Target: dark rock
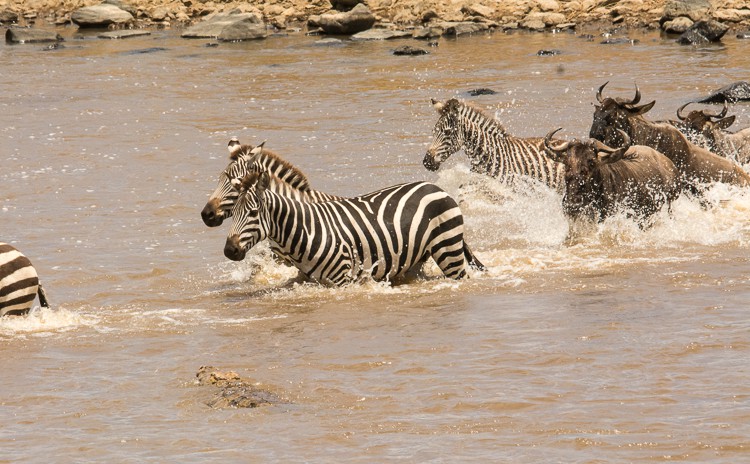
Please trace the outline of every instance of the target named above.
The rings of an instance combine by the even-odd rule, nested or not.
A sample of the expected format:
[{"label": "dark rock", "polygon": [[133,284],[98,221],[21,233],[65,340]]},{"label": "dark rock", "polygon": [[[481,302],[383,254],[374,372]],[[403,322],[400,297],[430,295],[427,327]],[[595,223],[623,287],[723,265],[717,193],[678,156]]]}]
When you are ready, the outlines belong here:
[{"label": "dark rock", "polygon": [[52,51],[62,49],[66,48],[65,47],[61,42],[56,42],[42,48],[41,50],[44,51]]},{"label": "dark rock", "polygon": [[535,54],[538,56],[553,56],[558,55],[562,53],[562,51],[557,49],[550,49],[548,50],[540,50]]},{"label": "dark rock", "polygon": [[161,47],[150,47],[150,48],[131,50],[122,53],[125,55],[136,55],[153,53],[167,50],[167,48]]},{"label": "dark rock", "polygon": [[711,10],[711,4],[710,0],[668,0],[664,5],[662,16],[660,20],[660,24],[673,20],[679,17],[688,17],[694,22],[708,18]]},{"label": "dark rock", "polygon": [[393,54],[399,56],[412,56],[425,55],[429,53],[425,50],[419,48],[408,46],[402,46],[393,50]]},{"label": "dark rock", "polygon": [[314,45],[319,46],[340,46],[345,44],[342,40],[334,38],[326,38],[324,39],[318,40],[314,42]]},{"label": "dark rock", "polygon": [[331,4],[333,8],[338,11],[342,11],[344,12],[352,10],[355,6],[361,3],[364,3],[363,0],[331,0]]},{"label": "dark rock", "polygon": [[112,24],[117,25],[121,25],[134,22],[134,17],[130,13],[114,5],[108,4],[101,4],[87,7],[84,7],[74,11],[71,16],[71,21],[80,27],[84,28],[89,27],[95,28],[100,27],[106,27]]},{"label": "dark rock", "polygon": [[216,38],[222,41],[239,41],[265,38],[267,35],[266,26],[259,17],[251,13],[242,13],[233,10],[229,12],[217,14],[205,20],[186,29],[180,36],[184,38]]},{"label": "dark rock", "polygon": [[698,103],[722,103],[726,101],[730,103],[734,103],[738,101],[750,101],[750,84],[746,81],[738,81],[717,90],[708,96],[696,101]]},{"label": "dark rock", "polygon": [[219,45],[219,43],[217,42],[210,42],[205,44],[205,47],[209,48],[218,47]]},{"label": "dark rock", "polygon": [[588,41],[593,41],[595,37],[593,34],[580,34],[582,35],[578,35],[577,37]]},{"label": "dark rock", "polygon": [[121,9],[130,13],[133,17],[137,17],[137,8],[130,4],[122,0],[104,0],[100,3],[105,4],[113,5]]},{"label": "dark rock", "polygon": [[468,91],[467,93],[471,96],[492,95],[496,94],[497,92],[491,89],[487,88],[476,88],[478,89],[473,89]]},{"label": "dark rock", "polygon": [[729,29],[729,27],[719,22],[712,20],[706,21],[699,21],[694,24],[683,33],[677,41],[679,43],[685,45],[697,45],[712,42],[719,42]]},{"label": "dark rock", "polygon": [[750,39],[750,32],[741,32],[743,33],[738,33],[736,36],[736,38],[741,39]]},{"label": "dark rock", "polygon": [[56,42],[63,41],[62,37],[54,31],[50,31],[38,29],[21,27],[11,27],[7,29],[5,37],[7,43],[33,43]]},{"label": "dark rock", "polygon": [[308,27],[317,28],[321,28],[324,33],[332,35],[350,35],[370,29],[376,21],[375,17],[371,12],[368,7],[360,3],[355,6],[351,11],[347,12],[327,13],[328,14],[310,16],[308,20]]},{"label": "dark rock", "polygon": [[443,35],[449,37],[454,37],[486,31],[489,29],[489,23],[475,22],[459,22],[457,23],[445,23],[443,26],[444,30]]}]

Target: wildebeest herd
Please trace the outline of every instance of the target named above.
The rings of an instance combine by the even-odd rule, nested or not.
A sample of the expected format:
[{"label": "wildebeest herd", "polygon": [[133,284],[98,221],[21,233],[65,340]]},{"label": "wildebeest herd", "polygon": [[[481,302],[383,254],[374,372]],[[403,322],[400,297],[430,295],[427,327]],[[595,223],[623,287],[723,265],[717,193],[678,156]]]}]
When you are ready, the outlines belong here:
[{"label": "wildebeest herd", "polygon": [[[471,170],[514,185],[519,178],[531,178],[561,193],[564,212],[573,220],[600,221],[622,210],[647,228],[649,219],[683,193],[700,197],[710,183],[720,182],[745,187],[750,186],[750,175],[740,166],[750,160],[750,128],[734,133],[726,131],[736,118],[728,115],[727,103],[721,111],[694,110],[683,115],[687,103],[676,110],[677,120],[653,121],[644,117],[656,101],[640,105],[641,93],[636,85],[634,98],[604,97],[605,84],[598,88],[589,141],[554,139],[560,128],[552,128],[545,136],[533,138],[514,137],[496,120],[475,106],[455,99],[431,102],[440,116],[433,130],[433,141],[423,159],[424,167],[435,172],[449,156],[463,149],[470,161]],[[483,271],[484,267],[465,241],[463,216],[456,201],[440,187],[428,182],[418,181],[388,187],[349,199],[312,189],[306,176],[295,166],[262,145],[242,145],[234,138],[229,144],[230,160],[201,214],[206,226],[220,226],[225,218],[233,218],[224,249],[226,257],[241,261],[252,247],[267,238],[274,255],[297,268],[306,279],[326,285],[340,285],[366,278],[396,281],[420,268],[431,257],[446,276],[457,279],[467,276],[467,266]],[[37,292],[42,306],[48,305],[31,263],[13,248],[0,243],[0,315],[27,313]]]}]

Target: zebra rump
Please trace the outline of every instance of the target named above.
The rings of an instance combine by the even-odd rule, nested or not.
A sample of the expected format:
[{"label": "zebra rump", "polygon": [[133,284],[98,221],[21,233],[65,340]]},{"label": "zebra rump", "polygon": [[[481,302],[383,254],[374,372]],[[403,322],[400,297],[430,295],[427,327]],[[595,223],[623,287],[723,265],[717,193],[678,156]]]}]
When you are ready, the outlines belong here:
[{"label": "zebra rump", "polygon": [[11,315],[23,315],[29,311],[37,294],[42,307],[49,307],[44,290],[39,283],[37,272],[28,258],[11,245],[4,243],[0,243],[0,316]]},{"label": "zebra rump", "polygon": [[432,257],[446,276],[457,279],[465,277],[467,260],[472,260],[475,267],[484,267],[470,253],[463,240],[463,217],[455,200],[434,184],[419,182],[397,185],[354,198],[315,203],[298,201],[275,192],[272,184],[280,181],[265,173],[246,176],[241,183],[239,197],[233,211],[234,220],[226,242],[225,255],[232,260],[242,260],[247,251],[264,239],[270,239],[274,251],[292,263],[311,280],[327,285],[342,285],[370,275],[374,280],[392,280],[403,276],[410,270]]}]

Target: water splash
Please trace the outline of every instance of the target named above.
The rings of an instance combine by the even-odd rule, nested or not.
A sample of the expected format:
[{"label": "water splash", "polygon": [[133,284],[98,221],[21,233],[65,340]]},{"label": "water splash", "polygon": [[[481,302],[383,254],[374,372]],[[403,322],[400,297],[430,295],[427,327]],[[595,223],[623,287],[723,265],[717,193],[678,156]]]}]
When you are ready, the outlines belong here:
[{"label": "water splash", "polygon": [[51,336],[57,333],[67,332],[81,328],[94,326],[99,322],[99,318],[63,308],[43,308],[36,306],[28,314],[21,316],[8,316],[0,318],[0,337],[12,338],[29,336],[42,337]]}]

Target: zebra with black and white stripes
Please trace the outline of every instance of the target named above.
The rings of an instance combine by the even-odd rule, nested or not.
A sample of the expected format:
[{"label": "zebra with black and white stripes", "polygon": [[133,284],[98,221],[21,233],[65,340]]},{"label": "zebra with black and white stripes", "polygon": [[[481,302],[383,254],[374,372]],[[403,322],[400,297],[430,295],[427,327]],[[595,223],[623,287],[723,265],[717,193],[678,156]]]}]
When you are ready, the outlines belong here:
[{"label": "zebra with black and white stripes", "polygon": [[45,293],[39,281],[37,272],[27,257],[11,245],[4,243],[0,243],[0,317],[7,315],[22,315],[28,313],[37,294],[42,307],[49,307]]},{"label": "zebra with black and white stripes", "polygon": [[225,255],[232,260],[242,260],[248,250],[266,238],[270,239],[274,251],[296,266],[307,278],[325,285],[342,285],[370,275],[375,280],[393,280],[403,276],[410,270],[432,257],[446,276],[457,279],[465,277],[467,263],[483,270],[482,265],[469,251],[463,240],[464,222],[460,209],[453,198],[433,183],[417,182],[397,185],[354,198],[319,202],[304,202],[276,193],[274,186],[279,180],[264,172],[248,174],[240,183],[239,195],[233,211],[234,220],[225,245]]},{"label": "zebra with black and white stripes", "polygon": [[266,171],[282,180],[289,187],[288,194],[304,201],[324,201],[342,198],[312,189],[306,176],[300,170],[277,154],[265,148],[264,142],[255,147],[248,145],[242,145],[236,138],[232,138],[228,145],[230,156],[230,161],[226,169],[220,174],[217,187],[211,195],[201,213],[202,219],[207,226],[214,227],[221,225],[224,219],[231,217],[233,207],[239,194],[232,184],[232,179],[243,179],[251,171],[259,172]]},{"label": "zebra with black and white stripes", "polygon": [[431,171],[435,171],[454,153],[463,148],[469,158],[472,172],[484,174],[506,181],[512,182],[518,175],[527,176],[537,180],[559,192],[564,188],[564,168],[562,164],[551,160],[544,153],[544,138],[519,138],[508,134],[502,124],[471,104],[464,103],[454,98],[444,103],[432,100],[433,107],[437,110],[440,116],[433,130],[434,139],[423,160],[424,166]]}]

